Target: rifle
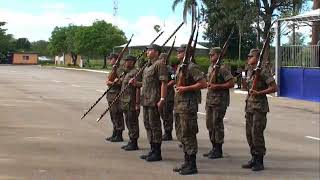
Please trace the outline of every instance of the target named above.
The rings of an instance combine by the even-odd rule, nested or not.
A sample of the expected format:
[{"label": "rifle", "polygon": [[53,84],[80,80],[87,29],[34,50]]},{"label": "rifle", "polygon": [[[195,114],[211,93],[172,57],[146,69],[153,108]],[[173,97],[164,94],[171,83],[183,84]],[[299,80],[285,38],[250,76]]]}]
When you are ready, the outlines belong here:
[{"label": "rifle", "polygon": [[112,70],[109,76],[108,77],[109,81],[113,81],[112,82],[117,78],[117,70],[119,66],[120,62],[120,61],[122,58],[125,51],[128,47],[131,42],[133,35],[133,33],[130,39],[126,45],[121,51],[118,56],[116,61],[112,68]]},{"label": "rifle", "polygon": [[217,81],[218,74],[220,69],[220,64],[221,66],[222,59],[227,49],[229,42],[230,39],[232,34],[233,34],[234,28],[232,28],[231,32],[228,37],[225,43],[224,44],[220,54],[219,55],[219,56],[213,68],[213,73],[212,71],[209,83],[216,83]]},{"label": "rifle", "polygon": [[[111,90],[113,85],[109,87],[98,99],[84,114],[81,118],[82,120],[93,108],[94,106],[95,108],[96,104],[98,104],[99,101]],[[120,76],[120,78],[124,76],[125,75],[124,71]]]},{"label": "rifle", "polygon": [[[196,35],[193,46],[193,50],[194,50],[191,56],[190,61],[194,63],[195,63],[195,54],[197,42],[199,30],[200,18],[200,12],[199,14],[198,12],[197,23],[197,30]],[[199,10],[197,11],[199,12]]]},{"label": "rifle", "polygon": [[252,76],[254,75],[253,85],[252,86],[251,90],[257,90],[257,84],[260,79],[261,68],[262,64],[263,56],[265,52],[267,46],[265,46],[269,43],[270,35],[270,30],[269,30],[264,43],[261,51],[259,55],[259,57],[256,68],[255,68],[253,73]]},{"label": "rifle", "polygon": [[176,36],[175,36],[171,47],[170,47],[169,51],[165,60],[165,63],[167,66],[168,62],[168,61],[171,55],[174,48],[175,43],[176,39]]},{"label": "rifle", "polygon": [[190,51],[192,42],[196,27],[196,25],[195,23],[190,37],[186,48],[185,51],[184,57],[182,62],[180,66],[178,74],[180,74],[179,77],[177,84],[178,88],[180,86],[185,86],[186,84],[186,78],[187,70],[189,62],[191,56]]},{"label": "rifle", "polygon": [[[128,83],[119,93],[115,98],[109,105],[107,108],[100,116],[96,121],[99,122],[111,108],[112,105],[122,96],[125,91],[130,85],[130,83]],[[143,67],[140,68],[133,78],[135,81],[137,78],[149,64],[149,62],[148,62],[144,64]],[[172,34],[164,43],[162,46],[162,49],[165,45],[173,36],[181,27],[183,23],[181,23],[178,27]],[[153,41],[151,44],[152,44],[155,42]],[[169,57],[168,55],[167,59]],[[175,44],[175,39],[174,42]]]}]

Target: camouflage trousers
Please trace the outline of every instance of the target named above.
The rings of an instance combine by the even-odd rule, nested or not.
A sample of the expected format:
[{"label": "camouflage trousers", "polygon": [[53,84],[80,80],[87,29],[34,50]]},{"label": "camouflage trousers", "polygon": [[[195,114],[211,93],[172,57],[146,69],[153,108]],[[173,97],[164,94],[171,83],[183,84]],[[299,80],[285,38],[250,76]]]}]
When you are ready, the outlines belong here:
[{"label": "camouflage trousers", "polygon": [[160,143],[161,145],[162,139],[162,128],[161,124],[160,115],[158,111],[158,108],[153,106],[143,106],[143,112],[144,124],[147,134],[148,141],[151,143]]},{"label": "camouflage trousers", "polygon": [[139,124],[137,111],[124,111],[126,125],[128,130],[128,135],[130,139],[138,139],[139,137]]},{"label": "camouflage trousers", "polygon": [[163,121],[164,130],[167,132],[171,132],[173,129],[173,114],[174,102],[172,101],[168,101],[170,102],[165,102],[164,106],[161,112],[160,111],[160,115]]},{"label": "camouflage trousers", "polygon": [[182,143],[183,147],[183,151],[189,155],[192,155],[197,153],[198,152],[198,148],[197,137],[196,136],[198,132],[197,113],[196,112],[192,113],[188,112],[184,112],[186,113],[175,113],[176,127],[177,136],[178,140]]},{"label": "camouflage trousers", "polygon": [[[115,130],[122,131],[124,130],[124,121],[122,107],[121,109],[120,103],[119,101],[115,101],[117,102],[115,103],[111,106],[110,113],[111,120],[113,125],[113,129]],[[108,102],[109,104],[112,102]]]},{"label": "camouflage trousers", "polygon": [[226,112],[226,109],[224,108],[222,109],[218,109],[211,106],[206,106],[206,125],[209,132],[209,136],[212,143],[213,144],[217,143],[222,144],[224,141],[224,124],[223,120]]},{"label": "camouflage trousers", "polygon": [[265,155],[266,151],[264,136],[264,131],[266,127],[267,120],[266,116],[267,112],[246,112],[245,116],[246,120],[246,133],[247,141],[249,145],[250,149],[252,155]]}]

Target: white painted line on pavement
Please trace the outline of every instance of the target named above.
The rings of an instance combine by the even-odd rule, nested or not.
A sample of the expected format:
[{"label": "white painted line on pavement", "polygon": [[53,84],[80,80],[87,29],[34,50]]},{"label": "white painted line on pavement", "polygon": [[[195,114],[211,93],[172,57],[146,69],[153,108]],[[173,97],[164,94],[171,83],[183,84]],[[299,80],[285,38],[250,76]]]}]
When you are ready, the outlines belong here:
[{"label": "white painted line on pavement", "polygon": [[63,81],[53,80],[51,81],[58,83],[62,82]]},{"label": "white painted line on pavement", "polygon": [[306,136],[304,137],[308,138],[320,141],[320,138],[318,138],[310,136]]},{"label": "white painted line on pavement", "polygon": [[[248,92],[246,91],[238,90],[234,90],[234,93],[241,94],[248,94]],[[268,94],[267,93],[267,97],[274,97],[272,96]]]},{"label": "white painted line on pavement", "polygon": [[95,90],[98,92],[104,93],[106,91],[102,90]]},{"label": "white painted line on pavement", "polygon": [[73,84],[70,86],[75,87],[81,87],[81,86]]},{"label": "white painted line on pavement", "polygon": [[104,73],[105,74],[110,72],[107,71],[101,71],[97,70],[85,69],[71,68],[59,67],[55,67],[58,69],[64,69],[71,70],[82,71],[95,72],[100,73]]},{"label": "white painted line on pavement", "polygon": [[206,115],[206,113],[200,112],[196,112],[201,115]]}]

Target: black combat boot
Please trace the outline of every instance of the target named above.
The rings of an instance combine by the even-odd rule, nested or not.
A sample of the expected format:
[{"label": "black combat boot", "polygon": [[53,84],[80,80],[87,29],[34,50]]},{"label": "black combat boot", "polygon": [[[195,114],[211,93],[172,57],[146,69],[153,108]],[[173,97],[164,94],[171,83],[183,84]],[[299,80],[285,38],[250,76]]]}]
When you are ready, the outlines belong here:
[{"label": "black combat boot", "polygon": [[107,141],[112,141],[110,140],[116,136],[116,130],[113,130],[113,132],[111,136],[104,139]]},{"label": "black combat boot", "polygon": [[252,171],[259,171],[264,170],[264,165],[263,160],[264,156],[262,155],[255,155],[255,162],[252,168]]},{"label": "black combat boot", "polygon": [[194,154],[192,155],[188,155],[189,157],[189,163],[187,163],[187,166],[186,166],[182,169],[179,171],[179,174],[184,175],[188,175],[195,174],[199,171],[197,171],[196,159],[196,155]]},{"label": "black combat boot", "polygon": [[173,139],[172,136],[172,132],[170,131],[165,131],[165,133],[162,137],[162,140],[165,141],[171,141]]},{"label": "black combat boot", "polygon": [[246,169],[250,169],[254,166],[255,160],[255,156],[252,155],[252,156],[251,160],[247,162],[247,163],[242,165],[242,168]]},{"label": "black combat boot", "polygon": [[184,168],[186,167],[189,162],[189,157],[187,153],[185,151],[184,159],[184,163],[180,166],[173,168],[174,173],[175,172],[179,172]]},{"label": "black combat boot", "polygon": [[141,159],[145,159],[150,156],[151,156],[151,155],[154,151],[154,147],[153,143],[150,143],[150,151],[146,154],[140,156]]},{"label": "black combat boot", "polygon": [[214,159],[223,158],[222,145],[221,143],[216,143],[214,148],[214,152],[213,150],[212,154],[208,155],[209,160],[210,159]]},{"label": "black combat boot", "polygon": [[123,142],[122,130],[117,130],[115,134],[115,137],[111,138],[111,140],[109,141],[114,142]]},{"label": "black combat boot", "polygon": [[138,144],[137,143],[137,139],[130,139],[129,143],[128,144],[124,149],[124,150],[129,151],[139,150]]},{"label": "black combat boot", "polygon": [[146,161],[151,162],[156,161],[160,161],[162,160],[161,151],[161,144],[159,143],[155,143],[153,144],[154,146],[154,151],[151,155],[146,158]]}]

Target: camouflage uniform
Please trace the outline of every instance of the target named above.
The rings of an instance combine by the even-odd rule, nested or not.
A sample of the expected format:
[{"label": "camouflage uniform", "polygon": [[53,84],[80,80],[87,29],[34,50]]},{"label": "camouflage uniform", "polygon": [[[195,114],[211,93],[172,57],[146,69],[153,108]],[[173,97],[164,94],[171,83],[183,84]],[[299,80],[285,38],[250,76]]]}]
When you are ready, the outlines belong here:
[{"label": "camouflage uniform", "polygon": [[[161,112],[160,111],[160,115],[163,121],[163,124],[165,132],[170,132],[170,134],[171,134],[173,127],[173,114],[174,96],[174,87],[172,86],[173,87],[168,87],[167,91],[167,95],[166,97],[164,106]],[[169,65],[167,65],[168,74],[168,81],[174,80],[174,76],[175,76],[173,68]]]},{"label": "camouflage uniform", "polygon": [[[198,109],[198,101],[197,90],[192,92],[186,92],[181,95],[177,93],[175,95],[174,105],[175,119],[178,123],[179,127],[176,127],[177,132],[177,136],[183,145],[183,150],[186,154],[190,155],[194,155],[197,153],[198,149],[196,134],[198,133],[197,115]],[[186,79],[187,86],[194,84],[199,81],[206,78],[197,65],[191,62],[189,63],[187,72]],[[176,80],[180,79],[179,78],[179,71],[180,67],[177,68],[176,75]]]},{"label": "camouflage uniform", "polygon": [[[136,106],[136,94],[137,88],[130,85],[124,92],[121,99],[121,106],[124,112],[126,125],[128,129],[128,135],[130,139],[135,139],[135,140],[139,138],[139,129],[138,114],[135,108]],[[122,90],[128,84],[130,79],[134,77],[137,72],[139,72],[134,68],[130,70],[126,70],[126,74],[123,78],[122,83]]]},{"label": "camouflage uniform", "polygon": [[[121,134],[124,129],[124,123],[123,112],[120,105],[120,101],[118,99],[112,106],[110,110],[110,115],[113,126],[113,128],[114,132],[119,131],[121,131]],[[110,89],[106,96],[108,103],[109,104],[112,102],[120,91],[121,89],[121,85],[120,83],[118,84],[115,83],[113,86],[109,87]],[[124,68],[119,67],[117,70],[117,76],[120,77],[124,70],[122,69]]]},{"label": "camouflage uniform", "polygon": [[[257,155],[261,156],[265,155],[266,151],[264,137],[264,131],[266,127],[267,120],[266,115],[269,110],[268,100],[266,95],[258,95],[254,96],[248,94],[246,98],[245,114],[246,122],[246,133],[247,139],[250,149],[252,155]],[[271,74],[269,70],[263,69],[260,74],[260,79],[257,84],[257,92],[262,90],[267,89],[270,84],[275,81]],[[248,67],[247,78],[248,89],[251,89],[254,77],[252,75],[254,67]]]},{"label": "camouflage uniform", "polygon": [[165,64],[160,61],[155,60],[151,60],[151,65],[145,68],[143,72],[142,88],[141,101],[143,108],[144,125],[147,132],[147,136],[150,143],[157,143],[161,144],[162,140],[162,132],[160,116],[156,103],[160,100],[161,81],[168,81],[167,73],[168,74]]},{"label": "camouflage uniform", "polygon": [[[209,136],[212,143],[212,144],[216,144],[217,143],[222,144],[224,141],[224,126],[223,119],[225,115],[227,107],[229,106],[230,102],[230,98],[229,89],[217,90],[208,89],[206,103],[206,124],[207,128],[209,131]],[[216,84],[223,84],[227,82],[233,78],[230,71],[223,65],[222,65],[219,70]],[[208,69],[207,79],[208,81],[209,82],[214,69],[212,64],[211,64]]]}]

